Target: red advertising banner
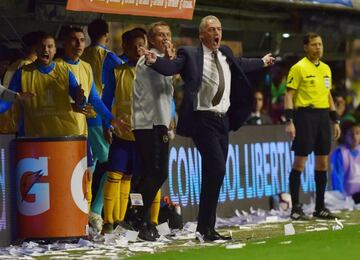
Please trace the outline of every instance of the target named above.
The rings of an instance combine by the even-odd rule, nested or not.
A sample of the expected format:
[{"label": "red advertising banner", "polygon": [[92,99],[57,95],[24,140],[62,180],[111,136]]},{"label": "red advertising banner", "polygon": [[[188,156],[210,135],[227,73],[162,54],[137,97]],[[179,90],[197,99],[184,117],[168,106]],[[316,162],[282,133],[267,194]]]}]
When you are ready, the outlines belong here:
[{"label": "red advertising banner", "polygon": [[192,20],[196,0],[68,0],[66,9],[74,11],[85,11],[103,13],[121,14],[141,16],[149,16],[169,18],[187,19]]}]

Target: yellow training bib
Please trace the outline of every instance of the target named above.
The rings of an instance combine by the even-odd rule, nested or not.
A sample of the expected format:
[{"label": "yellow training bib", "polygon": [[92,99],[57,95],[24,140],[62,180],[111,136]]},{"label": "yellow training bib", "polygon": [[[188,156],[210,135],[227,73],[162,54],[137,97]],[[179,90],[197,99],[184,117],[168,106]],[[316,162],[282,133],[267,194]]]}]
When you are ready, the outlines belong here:
[{"label": "yellow training bib", "polygon": [[22,91],[35,93],[37,95],[30,100],[24,103],[24,118],[25,136],[30,137],[58,137],[74,135],[81,135],[82,133],[78,125],[78,121],[72,116],[72,109],[70,104],[69,91],[69,70],[61,64],[55,63],[54,69],[48,74],[41,73],[37,68],[36,62],[23,67],[21,77]]},{"label": "yellow training bib", "polygon": [[[18,102],[14,102],[14,103],[11,108],[7,111],[1,114],[0,115],[0,133],[3,134],[13,134],[18,132],[18,122],[21,111],[20,107]],[[3,82],[5,87],[9,87],[12,78],[17,69],[21,68],[25,65],[32,63],[33,61],[29,59],[20,59],[10,65],[4,76],[4,82]]]},{"label": "yellow training bib", "polygon": [[[90,93],[93,80],[91,65],[81,60],[76,64],[67,63],[67,62],[60,58],[55,60],[57,61],[56,62],[61,64],[63,66],[68,68],[74,75],[79,85],[81,83],[81,87],[84,91],[84,95],[88,100]],[[79,130],[81,133],[81,135],[88,136],[86,117],[84,114],[79,113],[75,112],[70,112],[76,121],[77,119]]]},{"label": "yellow training bib", "polygon": [[103,64],[107,54],[109,51],[104,48],[100,46],[90,46],[85,49],[83,54],[81,57],[82,60],[90,64],[94,74],[94,79],[99,96],[101,97],[104,85],[103,86],[102,78]]},{"label": "yellow training bib", "polygon": [[[132,91],[133,82],[135,75],[135,67],[131,67],[124,63],[122,66],[114,70],[116,85],[116,87],[114,99],[114,103],[112,108],[112,112],[116,118],[122,118],[126,123],[131,124],[131,113]],[[127,140],[132,141],[136,140],[131,130],[130,131],[123,133],[117,137]]]}]

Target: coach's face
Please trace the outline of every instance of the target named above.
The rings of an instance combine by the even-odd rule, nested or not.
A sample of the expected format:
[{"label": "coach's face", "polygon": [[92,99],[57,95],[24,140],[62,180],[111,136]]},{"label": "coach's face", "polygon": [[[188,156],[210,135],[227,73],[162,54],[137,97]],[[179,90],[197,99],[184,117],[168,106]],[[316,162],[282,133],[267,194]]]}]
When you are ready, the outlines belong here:
[{"label": "coach's face", "polygon": [[159,25],[154,28],[154,34],[153,38],[150,38],[148,39],[152,46],[162,53],[166,53],[166,49],[172,41],[171,32],[169,27],[164,25]]},{"label": "coach's face", "polygon": [[323,54],[323,45],[321,37],[315,37],[310,39],[308,44],[306,45],[304,45],[304,49],[307,56],[310,60],[317,60],[322,58]]},{"label": "coach's face", "polygon": [[213,51],[216,50],[220,47],[220,43],[222,38],[222,29],[220,21],[216,19],[210,19],[206,21],[205,25],[200,33],[200,39],[203,44],[208,48]]}]

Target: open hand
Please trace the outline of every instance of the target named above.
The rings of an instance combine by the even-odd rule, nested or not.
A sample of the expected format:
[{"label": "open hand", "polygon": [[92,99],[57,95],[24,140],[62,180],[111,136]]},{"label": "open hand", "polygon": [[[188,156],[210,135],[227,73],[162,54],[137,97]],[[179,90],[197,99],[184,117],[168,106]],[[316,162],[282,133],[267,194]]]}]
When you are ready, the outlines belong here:
[{"label": "open hand", "polygon": [[127,116],[124,115],[124,116],[114,119],[111,123],[114,128],[114,132],[118,135],[122,135],[124,133],[131,131],[131,127],[128,119],[127,120]]},{"label": "open hand", "polygon": [[275,58],[271,55],[273,54],[269,53],[265,55],[262,59],[264,63],[264,67],[267,67],[272,65],[275,64]]},{"label": "open hand", "polygon": [[338,123],[334,123],[333,126],[334,139],[335,141],[339,139],[341,134],[341,130],[339,125]]},{"label": "open hand", "polygon": [[296,135],[296,130],[293,122],[288,122],[287,124],[286,122],[286,126],[285,131],[289,136],[291,140],[295,140],[294,139]]},{"label": "open hand", "polygon": [[164,42],[165,50],[165,57],[171,60],[175,58],[176,56],[176,52],[174,47],[171,41],[167,40]]},{"label": "open hand", "polygon": [[145,56],[146,64],[149,64],[150,65],[156,62],[157,57],[155,53],[143,47],[140,47],[143,52]]}]

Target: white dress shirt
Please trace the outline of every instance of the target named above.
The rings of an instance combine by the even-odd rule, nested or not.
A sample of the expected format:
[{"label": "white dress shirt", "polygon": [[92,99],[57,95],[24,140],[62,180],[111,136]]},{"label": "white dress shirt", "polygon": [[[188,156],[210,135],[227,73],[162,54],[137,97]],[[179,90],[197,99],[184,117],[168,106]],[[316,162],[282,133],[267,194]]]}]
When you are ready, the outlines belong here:
[{"label": "white dress shirt", "polygon": [[224,74],[225,86],[224,92],[220,103],[215,106],[212,105],[212,101],[214,97],[217,92],[219,84],[219,74],[217,69],[212,51],[202,44],[204,54],[203,59],[203,74],[201,88],[198,94],[196,108],[196,110],[203,111],[211,111],[219,113],[226,113],[230,105],[230,95],[231,73],[229,64],[226,60],[226,56],[221,53],[221,51],[218,51],[218,57]]}]

